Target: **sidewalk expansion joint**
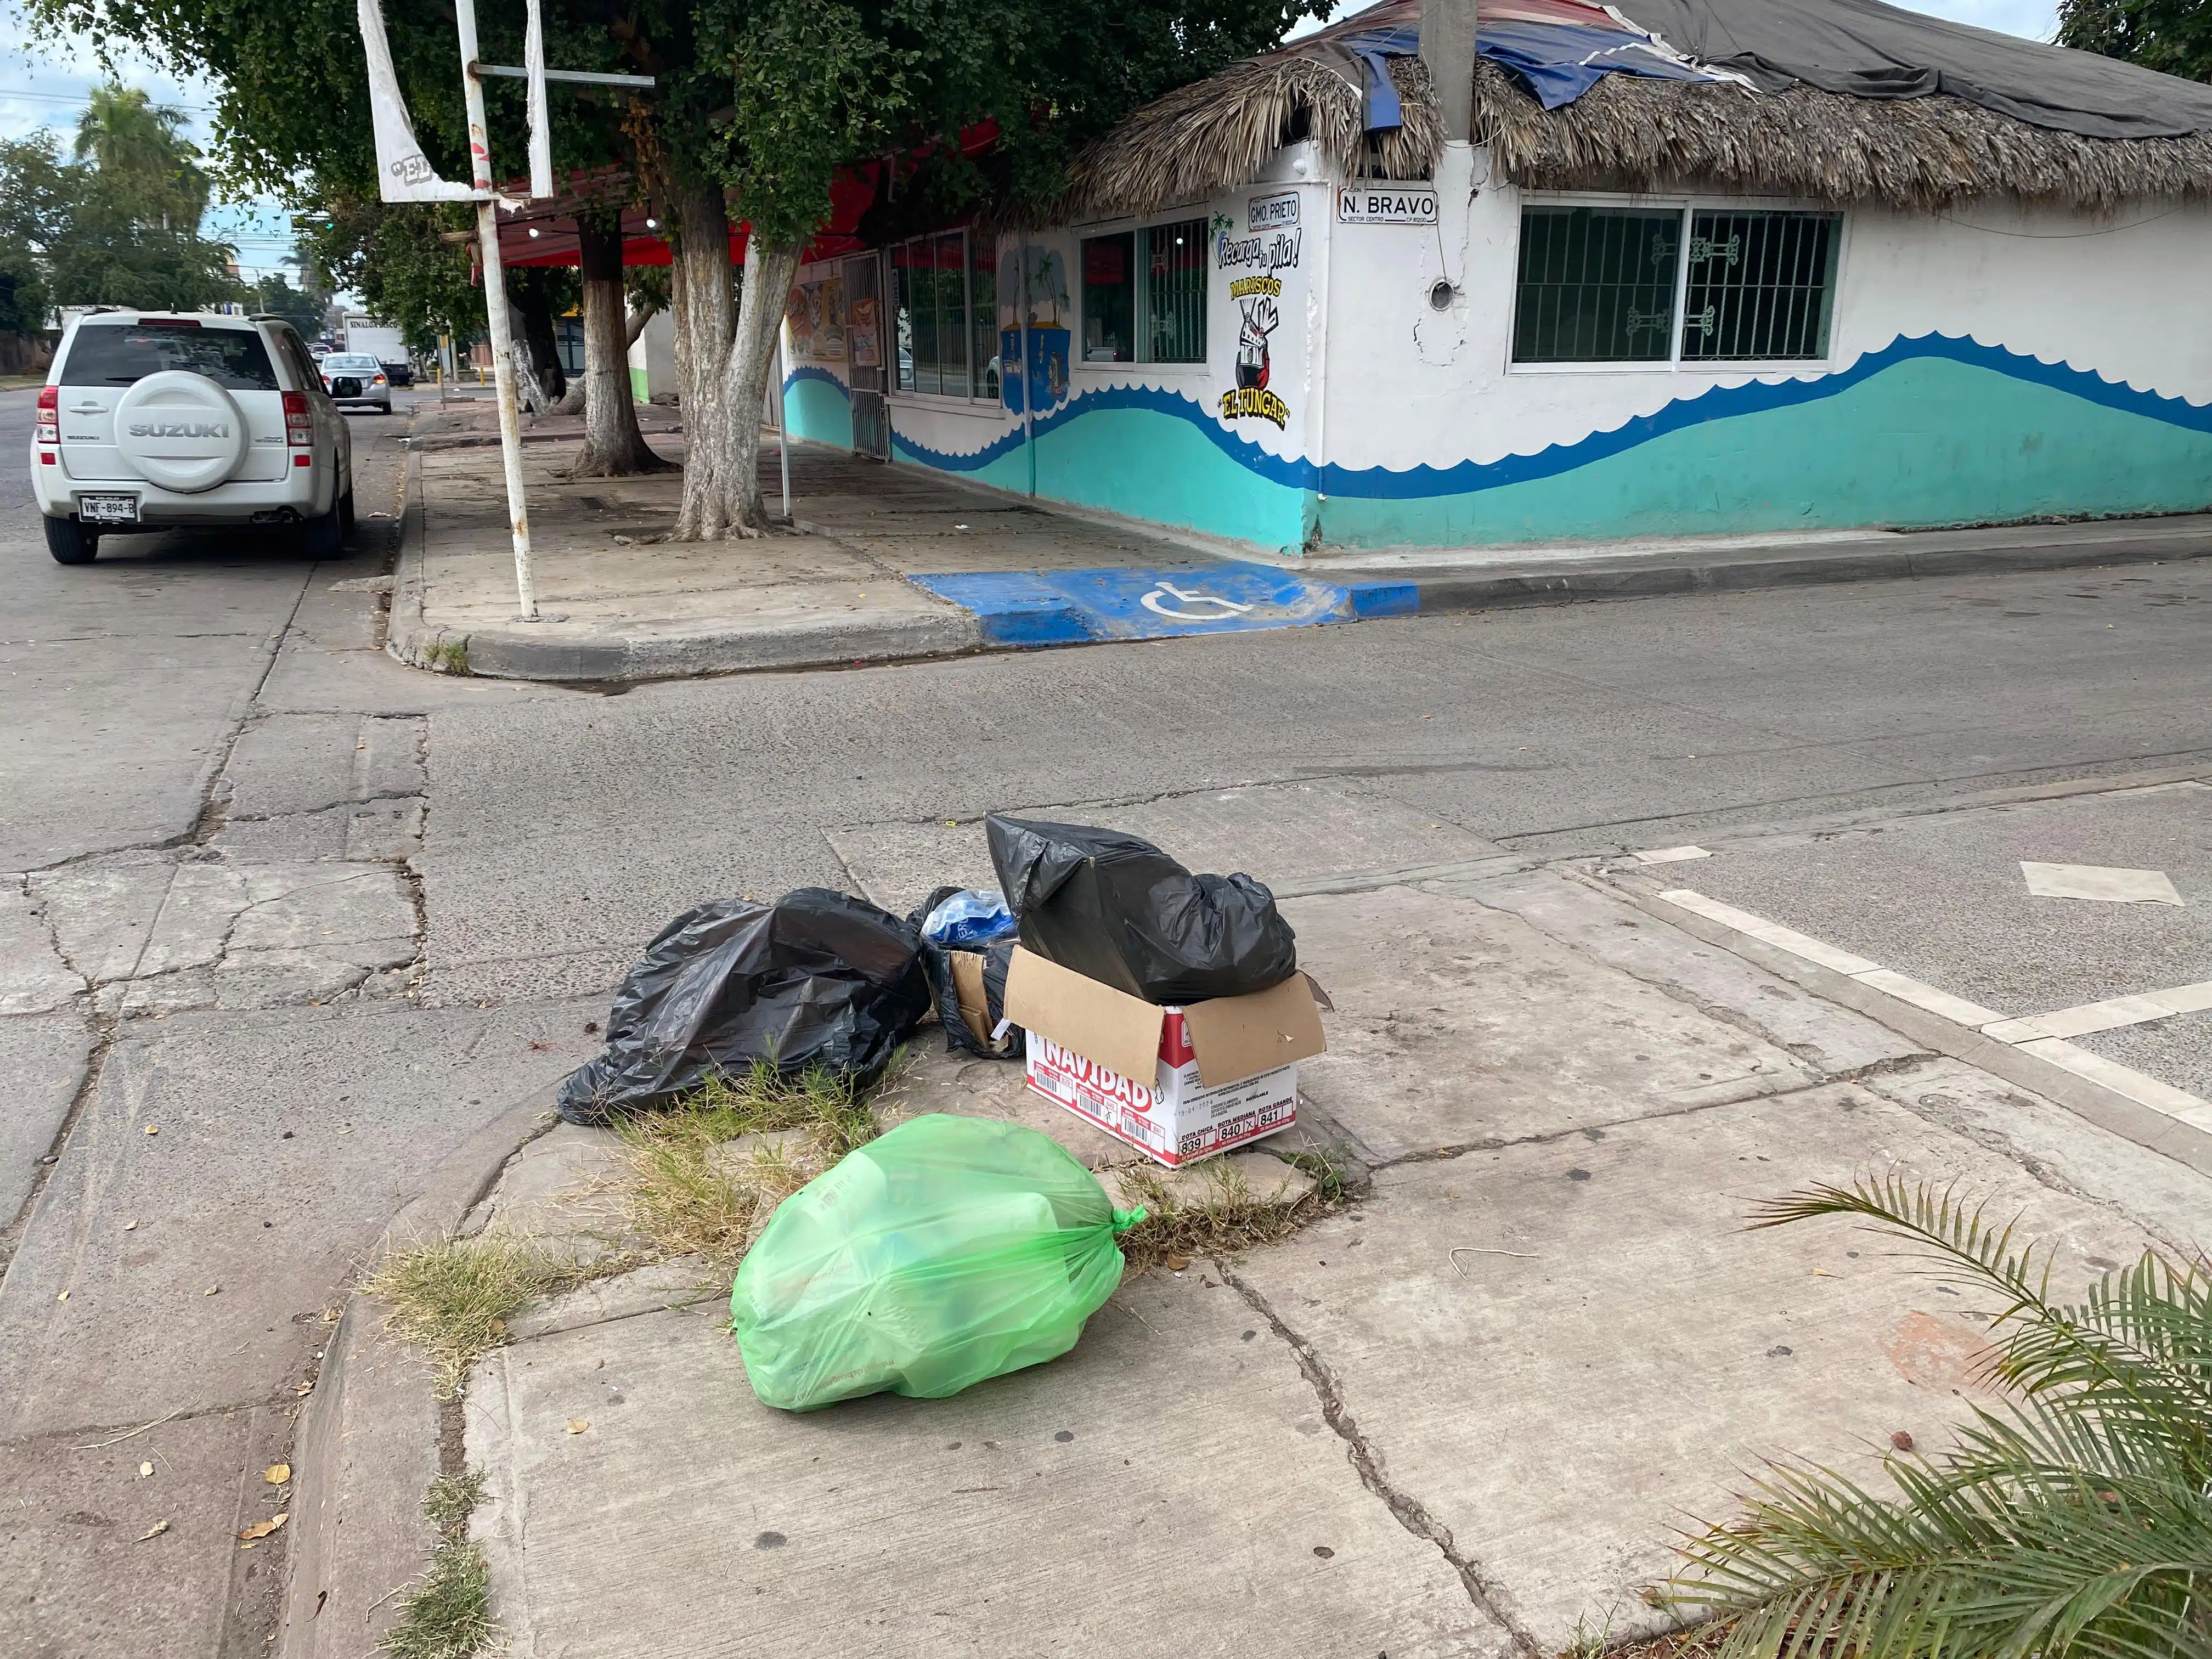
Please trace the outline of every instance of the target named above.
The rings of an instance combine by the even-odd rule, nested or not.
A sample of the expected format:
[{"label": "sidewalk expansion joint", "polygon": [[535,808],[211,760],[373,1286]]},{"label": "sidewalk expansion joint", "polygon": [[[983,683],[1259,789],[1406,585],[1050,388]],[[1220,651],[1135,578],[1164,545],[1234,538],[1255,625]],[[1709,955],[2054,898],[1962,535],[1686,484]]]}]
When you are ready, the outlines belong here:
[{"label": "sidewalk expansion joint", "polygon": [[1533,1634],[1518,1622],[1506,1606],[1504,1589],[1480,1564],[1459,1550],[1449,1532],[1419,1501],[1393,1486],[1382,1467],[1382,1459],[1347,1411],[1338,1380],[1310,1341],[1288,1326],[1259,1293],[1217,1257],[1213,1265],[1223,1279],[1291,1349],[1304,1375],[1318,1398],[1325,1423],[1346,1443],[1348,1458],[1364,1487],[1384,1504],[1407,1533],[1434,1546],[1454,1569],[1474,1607],[1507,1634],[1526,1659],[1540,1659],[1542,1650]]},{"label": "sidewalk expansion joint", "polygon": [[[1370,1171],[1377,1172],[1437,1161],[1449,1161],[1472,1154],[1555,1145],[1579,1137],[1606,1134],[1735,1107],[1784,1103],[1837,1085],[1856,1082],[1861,1072],[1873,1073],[1875,1066],[1852,1072],[1800,1081],[1771,1091],[1687,1102],[1664,1110],[1639,1113],[1520,1137],[1495,1137],[1417,1150],[1374,1162]],[[1939,1056],[1915,1056],[1916,1062]]]}]

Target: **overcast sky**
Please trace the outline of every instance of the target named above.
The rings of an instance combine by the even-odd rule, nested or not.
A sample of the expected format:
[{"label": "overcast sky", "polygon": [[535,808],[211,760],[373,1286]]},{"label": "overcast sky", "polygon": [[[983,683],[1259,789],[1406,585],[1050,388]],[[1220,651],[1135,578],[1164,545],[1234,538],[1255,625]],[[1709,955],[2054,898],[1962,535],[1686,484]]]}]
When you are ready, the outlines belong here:
[{"label": "overcast sky", "polygon": [[[68,40],[43,51],[23,38],[30,33],[18,23],[18,43],[0,58],[0,137],[22,137],[43,125],[54,128],[67,144],[92,85],[105,78],[88,46]],[[289,265],[291,241],[287,218],[270,204],[224,203],[210,212],[209,234],[238,246],[241,264],[250,275]],[[1992,29],[2048,40],[2055,29],[2056,0],[1923,0],[1911,8]],[[177,80],[139,62],[118,64],[125,83],[145,88],[157,102],[180,109],[193,138],[205,143],[214,96],[206,83],[194,77]],[[1366,0],[1340,5],[1340,13],[1352,11]]]}]

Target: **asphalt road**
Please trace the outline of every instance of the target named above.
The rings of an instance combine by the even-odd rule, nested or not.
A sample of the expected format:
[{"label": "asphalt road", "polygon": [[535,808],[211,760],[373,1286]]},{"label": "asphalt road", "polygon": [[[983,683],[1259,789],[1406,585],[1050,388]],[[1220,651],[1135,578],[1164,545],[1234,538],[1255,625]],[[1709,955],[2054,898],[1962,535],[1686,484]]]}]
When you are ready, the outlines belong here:
[{"label": "asphalt road", "polygon": [[[643,685],[617,694],[426,677],[384,657],[373,579],[390,556],[402,421],[356,416],[362,532],[343,562],[310,567],[278,541],[213,535],[116,539],[77,569],[47,558],[21,474],[33,393],[0,395],[0,558],[9,566],[1,654],[0,1037],[0,1243],[11,1255],[0,1304],[0,1649],[45,1652],[264,1652],[276,1557],[235,1553],[228,1534],[283,1498],[258,1484],[316,1370],[326,1310],[383,1222],[463,1138],[591,1052],[585,1030],[638,945],[678,910],[710,897],[854,879],[841,848],[906,846],[993,809],[1069,808],[1108,819],[1188,796],[1232,826],[1291,798],[1323,802],[1253,854],[1254,872],[1375,866],[1500,846],[1565,859],[1695,842],[1713,851],[1668,877],[2013,1014],[2212,977],[2212,792],[2114,789],[2212,775],[2212,562],[1655,600],[988,657],[900,667]],[[2026,899],[2021,859],[2160,867],[2189,902],[2160,908]],[[2187,1087],[2207,1046],[2179,1021],[2084,1040]]]}]

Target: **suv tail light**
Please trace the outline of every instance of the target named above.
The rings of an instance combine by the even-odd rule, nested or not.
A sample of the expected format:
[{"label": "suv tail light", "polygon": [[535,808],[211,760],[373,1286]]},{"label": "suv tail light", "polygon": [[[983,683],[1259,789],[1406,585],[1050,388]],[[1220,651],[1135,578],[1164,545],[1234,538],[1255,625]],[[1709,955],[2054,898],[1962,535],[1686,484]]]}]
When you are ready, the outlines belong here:
[{"label": "suv tail light", "polygon": [[37,423],[34,441],[42,444],[58,444],[59,441],[58,422],[58,387],[47,385],[40,390],[37,403]]},{"label": "suv tail light", "polygon": [[[313,437],[307,394],[303,392],[284,392],[283,398],[288,445],[295,448],[307,448],[312,447]],[[299,459],[304,465],[306,457]]]}]

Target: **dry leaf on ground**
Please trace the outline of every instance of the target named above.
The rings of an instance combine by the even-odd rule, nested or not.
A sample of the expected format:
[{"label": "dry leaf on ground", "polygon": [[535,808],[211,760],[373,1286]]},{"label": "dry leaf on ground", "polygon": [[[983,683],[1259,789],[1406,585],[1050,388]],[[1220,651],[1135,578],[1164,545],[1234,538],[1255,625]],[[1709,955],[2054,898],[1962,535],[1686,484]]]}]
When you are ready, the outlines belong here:
[{"label": "dry leaf on ground", "polygon": [[158,1522],[135,1541],[143,1542],[161,1535],[169,1530],[170,1522],[167,1518]]},{"label": "dry leaf on ground", "polygon": [[149,1478],[155,1473],[155,1467],[151,1461],[141,1462],[138,1471],[140,1478]]},{"label": "dry leaf on ground", "polygon": [[579,1435],[587,1431],[590,1426],[588,1419],[576,1419],[568,1420],[566,1426],[568,1433],[572,1435]]},{"label": "dry leaf on ground", "polygon": [[240,1541],[257,1541],[271,1534],[282,1528],[289,1518],[288,1514],[281,1512],[265,1521],[256,1523],[235,1534]]},{"label": "dry leaf on ground", "polygon": [[265,1483],[272,1485],[282,1485],[291,1479],[291,1468],[288,1462],[271,1464],[264,1472],[264,1478]]}]

